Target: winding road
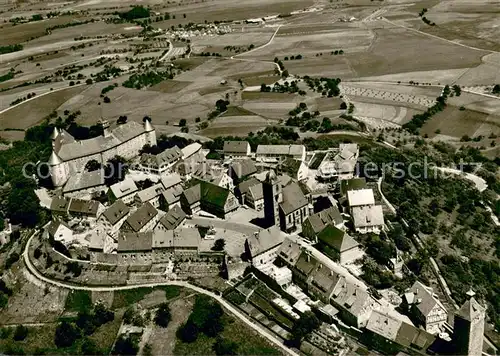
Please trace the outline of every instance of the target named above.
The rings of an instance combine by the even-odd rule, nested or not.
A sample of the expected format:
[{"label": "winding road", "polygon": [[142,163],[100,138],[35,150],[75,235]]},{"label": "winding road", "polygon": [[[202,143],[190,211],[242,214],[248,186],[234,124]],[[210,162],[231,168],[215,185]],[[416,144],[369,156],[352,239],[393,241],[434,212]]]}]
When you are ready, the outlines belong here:
[{"label": "winding road", "polygon": [[77,285],[48,278],[41,274],[32,263],[29,257],[29,249],[32,239],[37,235],[38,231],[35,231],[29,238],[23,252],[23,258],[27,271],[37,280],[41,283],[72,290],[81,290],[101,292],[105,292],[125,290],[130,290],[142,287],[149,287],[153,288],[158,286],[173,285],[188,288],[198,293],[212,297],[232,314],[273,344],[281,349],[287,354],[293,356],[300,356],[296,352],[284,345],[282,341],[266,329],[249,318],[232,305],[225,300],[219,295],[184,281],[170,281],[132,285],[118,286],[91,286]]}]

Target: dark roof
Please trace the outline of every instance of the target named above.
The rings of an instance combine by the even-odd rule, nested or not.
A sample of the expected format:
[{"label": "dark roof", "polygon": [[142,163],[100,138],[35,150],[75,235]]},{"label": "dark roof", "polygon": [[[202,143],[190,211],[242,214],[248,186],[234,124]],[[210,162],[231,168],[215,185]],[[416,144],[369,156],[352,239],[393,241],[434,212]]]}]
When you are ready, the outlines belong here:
[{"label": "dark roof", "polygon": [[343,252],[359,245],[353,238],[344,231],[337,228],[333,225],[329,224],[318,234],[318,240],[321,241],[339,252]]},{"label": "dark roof", "polygon": [[117,251],[120,252],[148,251],[152,249],[152,232],[151,231],[147,232],[139,232],[141,233],[133,232],[121,232],[118,236],[118,242]]},{"label": "dark roof", "polygon": [[278,251],[277,255],[284,260],[289,264],[294,266],[297,262],[299,258],[302,251],[300,245],[294,241],[288,238],[285,238]]},{"label": "dark roof", "polygon": [[246,141],[225,141],[224,143],[223,150],[225,153],[228,152],[233,153],[231,152],[242,153],[247,153],[248,148],[250,144]]},{"label": "dark roof", "polygon": [[300,256],[295,265],[295,267],[298,271],[307,276],[316,268],[319,263],[315,257],[311,256],[308,252],[304,251],[303,251]]},{"label": "dark roof", "polygon": [[168,149],[156,155],[148,154],[143,154],[140,160],[141,164],[148,166],[159,168],[166,165],[176,162],[182,158],[182,151],[176,146]]},{"label": "dark roof", "polygon": [[185,198],[189,205],[191,205],[195,203],[200,201],[201,197],[201,184],[197,184],[183,191],[182,195],[183,194]]},{"label": "dark roof", "polygon": [[162,194],[164,198],[168,205],[172,204],[179,201],[181,196],[183,192],[182,186],[178,184],[171,187],[162,192]]},{"label": "dark roof", "polygon": [[131,215],[127,219],[126,221],[133,231],[138,232],[145,225],[155,217],[159,213],[150,202],[146,202]]},{"label": "dark roof", "polygon": [[422,329],[419,329],[407,323],[403,322],[397,333],[395,342],[403,346],[407,347],[411,345],[418,348],[418,349],[425,350],[435,341],[436,337]]},{"label": "dark roof", "polygon": [[294,182],[292,182],[283,188],[283,201],[280,205],[281,209],[282,209],[284,214],[287,215],[307,205],[309,200],[307,200],[298,184]]},{"label": "dark roof", "polygon": [[71,213],[86,214],[84,215],[96,216],[98,211],[99,205],[99,201],[78,199],[72,198],[69,207],[69,212]]},{"label": "dark roof", "polygon": [[243,160],[238,160],[233,162],[230,166],[230,168],[236,177],[239,179],[246,176],[253,174],[257,172],[257,168],[253,160],[249,159],[241,159]]},{"label": "dark roof", "polygon": [[114,225],[129,213],[130,209],[120,198],[119,200],[115,201],[109,208],[105,210],[103,214],[107,220],[112,224],[110,225]]},{"label": "dark roof", "polygon": [[252,259],[253,258],[281,244],[285,237],[279,228],[275,226],[269,228],[264,230],[260,230],[259,232],[249,236],[247,239],[247,244],[249,248]]},{"label": "dark roof", "polygon": [[203,181],[200,183],[201,195],[201,200],[212,205],[223,208],[229,195],[229,190],[225,189],[214,184],[207,182]]},{"label": "dark roof", "polygon": [[71,230],[71,229],[65,222],[57,220],[54,220],[48,225],[46,229],[50,236],[54,236],[57,231],[58,228],[62,225],[66,227]]},{"label": "dark roof", "polygon": [[320,263],[312,272],[308,281],[311,284],[317,288],[322,291],[322,293],[326,298],[330,298],[330,293],[340,278],[339,274],[338,274],[326,266]]},{"label": "dark roof", "polygon": [[186,216],[185,212],[178,206],[176,205],[166,213],[159,221],[167,230],[172,230],[176,228],[185,220]]},{"label": "dark roof", "polygon": [[66,212],[68,209],[70,202],[70,198],[54,197],[52,200],[51,204],[50,209],[55,212]]},{"label": "dark roof", "polygon": [[316,235],[323,230],[328,224],[338,225],[343,223],[343,219],[339,210],[336,206],[333,206],[315,214],[309,216],[306,220],[310,223],[313,230]]},{"label": "dark roof", "polygon": [[[255,186],[259,186],[261,187],[260,189],[262,192],[262,183],[254,177],[253,177],[249,179],[244,181],[238,185],[238,188],[240,192],[242,195],[251,193],[250,192],[250,188],[257,187]],[[262,195],[261,198],[263,197]]]},{"label": "dark roof", "polygon": [[341,195],[343,195],[347,194],[347,191],[352,190],[364,189],[367,187],[365,178],[351,178],[353,179],[343,180],[342,179],[340,189]]}]

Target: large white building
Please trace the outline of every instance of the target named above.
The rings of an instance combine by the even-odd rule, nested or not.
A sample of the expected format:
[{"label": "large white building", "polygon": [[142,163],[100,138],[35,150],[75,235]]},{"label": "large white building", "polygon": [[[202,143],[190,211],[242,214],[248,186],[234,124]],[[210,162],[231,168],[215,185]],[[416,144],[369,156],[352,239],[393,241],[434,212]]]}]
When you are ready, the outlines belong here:
[{"label": "large white building", "polygon": [[55,127],[52,136],[53,150],[48,163],[49,163],[51,178],[55,187],[63,186],[71,176],[78,172],[83,171],[88,161],[95,160],[100,163],[104,163],[115,156],[118,155],[128,159],[132,158],[138,155],[139,151],[145,144],[156,145],[156,131],[147,119],[143,126],[133,121],[119,126],[111,130],[107,122],[103,122],[104,135],[86,140],[78,141],[67,132],[63,130],[60,133]]}]

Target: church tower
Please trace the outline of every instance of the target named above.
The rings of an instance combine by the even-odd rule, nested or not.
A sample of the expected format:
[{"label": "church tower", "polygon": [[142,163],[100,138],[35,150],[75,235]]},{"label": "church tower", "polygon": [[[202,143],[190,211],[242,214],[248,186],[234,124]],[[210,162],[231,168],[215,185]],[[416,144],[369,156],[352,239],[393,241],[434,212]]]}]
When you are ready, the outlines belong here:
[{"label": "church tower", "polygon": [[272,170],[267,175],[265,180],[263,183],[264,210],[265,220],[273,226],[280,228],[280,224],[279,205],[283,200],[282,188],[276,175]]},{"label": "church tower", "polygon": [[151,120],[145,119],[144,122],[144,127],[146,138],[146,143],[150,145],[151,146],[156,146],[157,144],[156,136],[156,132],[150,121]]},{"label": "church tower", "polygon": [[52,144],[52,152],[48,162],[49,167],[49,171],[51,178],[54,187],[59,187],[63,185],[68,180],[69,176],[68,167],[59,157],[56,152],[56,146],[60,146],[60,140],[61,138],[58,130],[55,126],[53,132],[51,136]]},{"label": "church tower", "polygon": [[462,355],[477,356],[481,356],[483,347],[485,315],[485,308],[476,301],[474,297],[474,292],[471,290],[466,294],[471,298],[463,304],[459,311],[455,314],[454,325],[453,340],[456,346],[456,353]]}]

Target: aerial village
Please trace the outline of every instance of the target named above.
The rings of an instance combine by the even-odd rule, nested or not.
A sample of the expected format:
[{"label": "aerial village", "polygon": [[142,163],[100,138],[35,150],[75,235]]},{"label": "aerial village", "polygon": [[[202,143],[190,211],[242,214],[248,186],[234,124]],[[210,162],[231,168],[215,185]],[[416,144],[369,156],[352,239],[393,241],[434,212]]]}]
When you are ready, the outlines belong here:
[{"label": "aerial village", "polygon": [[[102,121],[104,136],[78,142],[65,130],[54,130],[52,137],[53,150],[48,165],[54,189],[37,191],[41,204],[50,209],[52,216],[33,254],[32,262],[47,275],[90,285],[108,284],[129,284],[170,280],[187,280],[193,282],[207,276],[223,276],[231,287],[223,297],[285,340],[293,324],[303,313],[313,311],[322,321],[321,327],[309,336],[309,342],[325,352],[342,354],[350,349],[346,336],[387,352],[405,351],[422,355],[439,343],[458,342],[462,354],[481,354],[485,309],[476,301],[472,290],[467,301],[455,316],[455,332],[449,321],[450,312],[431,287],[417,281],[402,293],[383,293],[368,285],[360,278],[362,261],[366,256],[365,248],[357,238],[369,234],[383,235],[391,227],[384,215],[392,213],[383,203],[384,196],[357,171],[359,146],[348,142],[324,151],[308,152],[304,145],[259,145],[254,152],[247,141],[225,141],[220,160],[210,159],[200,143],[195,142],[181,149],[175,146],[158,154],[140,153],[144,145],[157,146],[156,131],[148,119],[142,124],[129,122],[111,129],[106,121]],[[132,161],[126,175],[110,186],[105,183],[106,169],[87,170],[89,161],[106,162],[118,155]],[[397,251],[385,270],[402,280],[406,273],[402,253]],[[66,273],[54,261],[66,261]],[[87,260],[83,270],[74,260]]]}]

